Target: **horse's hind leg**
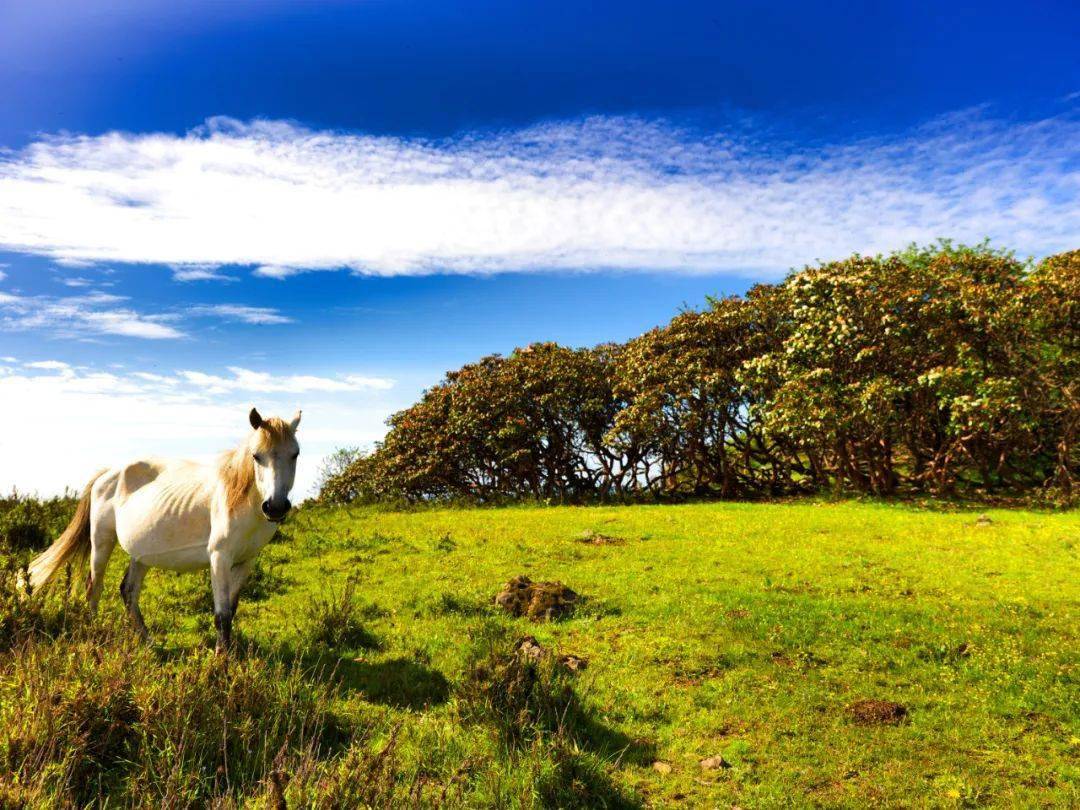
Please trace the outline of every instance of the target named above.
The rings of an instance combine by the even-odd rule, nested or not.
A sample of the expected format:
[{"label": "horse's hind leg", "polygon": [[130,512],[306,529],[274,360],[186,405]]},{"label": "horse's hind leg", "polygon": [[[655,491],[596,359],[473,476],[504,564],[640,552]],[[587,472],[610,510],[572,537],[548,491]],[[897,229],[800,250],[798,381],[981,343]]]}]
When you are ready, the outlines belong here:
[{"label": "horse's hind leg", "polygon": [[120,592],[135,630],[143,640],[148,639],[148,632],[138,604],[139,596],[145,575],[148,569],[144,564],[132,559],[120,585]]},{"label": "horse's hind leg", "polygon": [[87,598],[89,607],[92,613],[96,613],[103,588],[105,575],[109,560],[117,542],[117,537],[113,526],[101,516],[92,516],[91,527],[91,543],[90,566],[87,578]]}]

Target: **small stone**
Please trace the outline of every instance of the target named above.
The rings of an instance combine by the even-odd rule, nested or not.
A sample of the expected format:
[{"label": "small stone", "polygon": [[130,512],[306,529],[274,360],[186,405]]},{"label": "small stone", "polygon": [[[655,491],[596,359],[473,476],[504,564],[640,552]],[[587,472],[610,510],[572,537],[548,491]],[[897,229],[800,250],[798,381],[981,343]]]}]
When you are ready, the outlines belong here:
[{"label": "small stone", "polygon": [[671,773],[672,767],[670,763],[658,760],[653,762],[652,766],[654,770],[661,774],[666,775]]},{"label": "small stone", "polygon": [[565,668],[571,672],[577,672],[587,668],[587,660],[572,654],[568,654],[560,657],[559,661]]},{"label": "small stone", "polygon": [[516,650],[518,654],[522,659],[534,662],[538,662],[545,654],[545,650],[533,636],[526,636],[519,641],[516,646]]},{"label": "small stone", "polygon": [[993,524],[993,520],[989,516],[985,514],[980,514],[976,521],[976,526],[989,526]]},{"label": "small stone", "polygon": [[703,770],[708,770],[727,769],[732,767],[731,763],[727,762],[722,755],[714,755],[700,760],[700,765]]}]

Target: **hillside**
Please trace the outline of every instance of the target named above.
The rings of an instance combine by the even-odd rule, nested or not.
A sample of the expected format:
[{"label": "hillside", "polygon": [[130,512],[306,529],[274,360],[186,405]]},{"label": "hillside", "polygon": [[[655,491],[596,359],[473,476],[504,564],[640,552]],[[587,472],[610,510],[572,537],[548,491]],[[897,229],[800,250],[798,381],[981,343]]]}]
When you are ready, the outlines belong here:
[{"label": "hillside", "polygon": [[[61,627],[55,603],[42,610],[27,641],[25,607],[4,603],[7,652],[0,653],[0,787],[6,798],[41,804],[67,790],[84,802],[107,794],[115,804],[201,803],[215,796],[252,806],[352,803],[488,806],[787,805],[865,806],[869,802],[941,805],[1070,806],[1080,801],[1080,709],[1077,698],[1080,513],[940,511],[871,503],[792,503],[388,512],[362,508],[304,508],[264,553],[251,598],[242,601],[236,624],[242,641],[228,668],[210,652],[213,636],[207,575],[149,574],[142,603],[155,643],[140,648],[123,628],[114,582],[103,604],[104,629],[87,629],[77,617]],[[582,596],[572,617],[539,625],[507,616],[492,601],[504,583],[518,574],[564,583]],[[536,666],[518,664],[511,650],[527,634],[548,652]],[[575,672],[555,660],[563,654],[585,659]],[[109,575],[118,582],[124,555],[118,554]]]}]

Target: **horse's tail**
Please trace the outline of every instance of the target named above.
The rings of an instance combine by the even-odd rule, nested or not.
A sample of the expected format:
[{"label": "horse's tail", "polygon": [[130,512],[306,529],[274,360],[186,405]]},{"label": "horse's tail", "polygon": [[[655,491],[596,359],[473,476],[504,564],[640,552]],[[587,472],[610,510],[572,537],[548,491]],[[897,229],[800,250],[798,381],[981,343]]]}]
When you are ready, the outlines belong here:
[{"label": "horse's tail", "polygon": [[28,568],[30,589],[36,591],[47,586],[61,567],[70,562],[74,562],[80,566],[87,562],[91,549],[90,512],[91,493],[94,483],[106,470],[101,470],[91,478],[78,502],[74,516],[65,531],[43,552],[32,561]]}]

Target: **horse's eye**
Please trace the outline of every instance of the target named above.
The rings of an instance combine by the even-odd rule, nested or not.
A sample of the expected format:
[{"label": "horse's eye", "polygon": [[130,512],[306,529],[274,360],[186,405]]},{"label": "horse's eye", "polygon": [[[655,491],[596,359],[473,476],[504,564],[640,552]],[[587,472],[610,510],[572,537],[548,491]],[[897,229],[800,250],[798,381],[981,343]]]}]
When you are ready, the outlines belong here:
[{"label": "horse's eye", "polygon": [[253,454],[252,456],[254,460],[258,463],[262,463],[262,460],[258,454]]},{"label": "horse's eye", "polygon": [[298,459],[299,453],[299,451],[297,451],[297,452],[293,454],[292,458],[295,462],[296,459]]}]

